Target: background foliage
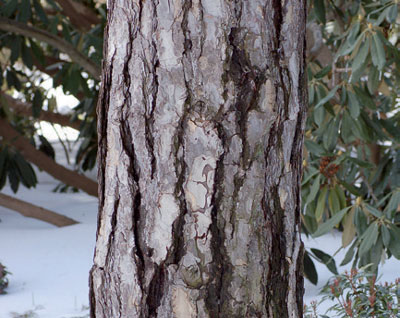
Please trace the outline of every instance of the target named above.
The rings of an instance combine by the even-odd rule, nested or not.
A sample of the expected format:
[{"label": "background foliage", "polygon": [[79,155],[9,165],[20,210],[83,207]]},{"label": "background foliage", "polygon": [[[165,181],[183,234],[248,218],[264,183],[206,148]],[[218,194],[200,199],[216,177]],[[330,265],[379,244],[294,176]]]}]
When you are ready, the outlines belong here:
[{"label": "background foliage", "polygon": [[[302,220],[304,233],[317,237],[335,228],[342,232],[342,247],[349,250],[342,264],[353,262],[354,268],[372,263],[371,271],[376,271],[381,260],[393,256],[400,259],[400,138],[398,94],[400,90],[399,18],[397,1],[389,0],[309,0],[309,21],[307,27],[308,55],[309,111],[305,137]],[[54,89],[61,88],[65,94],[75,96],[80,102],[63,122],[63,126],[72,126],[79,129],[79,149],[76,155],[76,168],[79,172],[95,167],[97,144],[96,140],[95,109],[98,91],[106,8],[102,1],[84,0],[0,0],[0,120],[5,121],[39,150],[54,160],[55,152],[51,145],[40,132],[37,123],[42,120],[61,123],[61,118],[52,116],[60,111],[54,96]],[[37,182],[34,170],[14,141],[3,135],[0,141],[0,190],[8,181],[15,192],[21,182],[25,187],[34,187]],[[332,272],[338,274],[333,258],[322,250],[310,248],[305,255],[305,273],[312,282],[317,283],[317,274],[313,264],[315,260],[325,263]],[[50,88],[45,88],[42,82],[50,80]]]},{"label": "background foliage", "polygon": [[[399,67],[400,61],[399,46],[398,1],[334,1],[314,0],[310,5],[308,30],[309,34],[308,78],[309,84],[309,114],[307,122],[305,146],[307,150],[304,162],[303,195],[303,230],[316,238],[335,228],[342,232],[342,248],[349,247],[342,265],[353,262],[352,267],[361,267],[372,263],[371,271],[375,271],[382,260],[392,257],[400,258],[400,215],[399,211],[400,195],[400,154],[399,103],[398,98],[400,78]],[[337,274],[336,267],[331,257],[317,250],[310,250],[306,258],[306,274],[311,281],[316,282],[317,277],[311,261],[311,257],[326,263],[333,273]]]}]

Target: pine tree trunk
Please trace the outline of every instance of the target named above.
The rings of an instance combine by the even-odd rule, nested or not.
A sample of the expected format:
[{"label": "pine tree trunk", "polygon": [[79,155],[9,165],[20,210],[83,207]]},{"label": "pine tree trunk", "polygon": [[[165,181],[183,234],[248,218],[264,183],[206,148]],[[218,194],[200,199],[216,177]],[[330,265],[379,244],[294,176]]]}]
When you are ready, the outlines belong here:
[{"label": "pine tree trunk", "polygon": [[305,40],[306,1],[259,1],[197,0],[157,1],[109,0],[103,68],[102,89],[98,106],[99,128],[99,219],[95,257],[90,279],[91,318],[175,317],[179,318],[200,317],[302,317],[303,280],[302,275],[303,248],[300,238],[300,185],[306,100],[305,66],[304,62]]}]

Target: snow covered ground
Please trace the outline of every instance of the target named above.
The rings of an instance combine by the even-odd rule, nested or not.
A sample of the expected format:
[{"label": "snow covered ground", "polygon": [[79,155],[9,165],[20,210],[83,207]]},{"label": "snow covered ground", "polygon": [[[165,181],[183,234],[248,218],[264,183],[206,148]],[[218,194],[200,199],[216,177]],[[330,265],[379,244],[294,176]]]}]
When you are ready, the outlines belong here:
[{"label": "snow covered ground", "polygon": [[[68,216],[80,222],[79,224],[63,228],[59,228],[35,219],[26,218],[13,211],[0,207],[0,262],[4,264],[11,273],[9,286],[6,295],[0,295],[0,318],[58,318],[87,317],[88,311],[88,273],[91,266],[95,241],[97,210],[97,199],[83,193],[53,193],[52,191],[59,182],[40,172],[39,177],[40,183],[36,189],[31,190],[21,187],[16,197]],[[340,234],[327,234],[317,240],[304,238],[306,247],[316,247],[332,255],[340,245]],[[317,287],[306,281],[305,286],[306,290],[305,303],[309,304],[311,300],[318,298],[319,290],[332,275],[323,265],[316,264],[319,276],[319,283]],[[400,262],[392,258],[386,262],[381,271],[383,275],[381,281],[391,281],[400,276]],[[344,250],[336,255],[337,265],[344,258]],[[14,196],[10,189],[6,186],[1,192]],[[340,273],[346,268],[339,268]]]}]

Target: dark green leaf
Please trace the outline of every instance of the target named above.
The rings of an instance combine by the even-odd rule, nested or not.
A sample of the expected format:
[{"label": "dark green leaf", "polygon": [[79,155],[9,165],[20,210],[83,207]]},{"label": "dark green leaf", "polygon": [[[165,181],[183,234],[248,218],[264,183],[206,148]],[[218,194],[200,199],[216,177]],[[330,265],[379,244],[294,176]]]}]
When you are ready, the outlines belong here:
[{"label": "dark green leaf", "polygon": [[353,258],[355,253],[355,248],[357,243],[357,239],[350,247],[346,253],[345,257],[341,263],[340,266],[343,266],[348,264]]},{"label": "dark green leaf", "polygon": [[33,3],[35,11],[39,18],[43,23],[47,25],[49,22],[49,21],[45,12],[39,0],[33,0]]},{"label": "dark green leaf", "polygon": [[9,17],[14,13],[17,7],[18,3],[18,1],[14,0],[8,0],[6,4],[1,8],[1,10],[4,15],[4,16]]},{"label": "dark green leaf", "polygon": [[10,60],[12,64],[13,63],[18,59],[20,55],[22,42],[22,38],[20,36],[16,36],[13,41],[12,41],[10,46],[11,52]]},{"label": "dark green leaf", "polygon": [[17,166],[22,183],[28,188],[36,186],[37,182],[36,174],[35,173],[31,165],[27,162],[25,160],[20,154],[16,154],[14,157],[16,166]]},{"label": "dark green leaf", "polygon": [[318,275],[314,264],[307,251],[304,254],[304,273],[307,279],[309,279],[312,284],[316,285],[318,281]]},{"label": "dark green leaf", "polygon": [[32,56],[29,48],[24,44],[21,47],[21,56],[23,61],[25,65],[26,66],[30,69],[32,69],[33,65]]},{"label": "dark green leaf", "polygon": [[42,109],[43,101],[42,95],[39,89],[36,89],[34,95],[32,102],[32,112],[34,117],[37,118],[38,118],[40,114]]},{"label": "dark green leaf", "polygon": [[23,22],[27,22],[31,17],[31,5],[29,0],[21,0],[21,5],[19,6],[20,12],[18,19],[18,21]]},{"label": "dark green leaf", "polygon": [[15,194],[18,190],[19,186],[19,181],[20,183],[18,172],[16,167],[12,164],[8,166],[8,179],[10,183],[10,187]]},{"label": "dark green leaf", "polygon": [[10,88],[13,87],[14,87],[18,90],[21,90],[21,84],[19,80],[14,71],[10,70],[8,70],[6,76],[7,83]]},{"label": "dark green leaf", "polygon": [[320,22],[324,24],[326,23],[325,11],[325,7],[324,0],[315,0],[314,3],[314,11],[316,16],[319,21]]},{"label": "dark green leaf", "polygon": [[311,248],[311,250],[315,256],[319,259],[319,261],[326,265],[327,267],[333,274],[338,275],[338,271],[337,270],[335,261],[333,257],[327,254],[320,250],[315,248]]},{"label": "dark green leaf", "polygon": [[321,79],[327,75],[331,71],[332,67],[330,65],[325,67],[324,68],[317,73],[316,73],[314,77],[317,79]]}]

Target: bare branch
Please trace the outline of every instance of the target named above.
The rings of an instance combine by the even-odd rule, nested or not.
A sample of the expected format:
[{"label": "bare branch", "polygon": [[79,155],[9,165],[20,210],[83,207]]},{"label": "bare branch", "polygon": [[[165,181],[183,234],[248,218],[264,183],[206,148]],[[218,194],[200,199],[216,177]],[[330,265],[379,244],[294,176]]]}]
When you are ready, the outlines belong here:
[{"label": "bare branch", "polygon": [[26,24],[9,19],[5,18],[0,18],[0,29],[4,31],[13,32],[25,36],[35,38],[40,41],[46,42],[56,48],[65,53],[69,55],[72,61],[73,61],[83,68],[96,79],[99,80],[101,72],[100,67],[80,52],[72,45],[66,41],[47,31],[30,26]]},{"label": "bare branch", "polygon": [[77,172],[68,169],[63,166],[58,164],[52,159],[34,147],[29,141],[29,140],[20,134],[9,124],[7,120],[0,118],[0,136],[2,136],[4,141],[9,142],[14,147],[21,152],[25,159],[29,161],[55,178],[71,186],[78,188],[93,196],[97,196],[97,182],[96,182]]},{"label": "bare branch", "polygon": [[72,219],[65,216],[52,211],[15,198],[4,194],[0,193],[0,205],[7,208],[15,211],[21,214],[26,217],[35,218],[54,225],[58,227],[62,227],[70,225],[78,224],[78,222]]},{"label": "bare branch", "polygon": [[[38,120],[46,121],[52,123],[58,124],[65,127],[67,126],[77,130],[79,130],[82,123],[82,121],[80,120],[71,121],[71,118],[67,115],[56,113],[50,111],[42,110],[39,116]],[[14,98],[4,92],[0,92],[1,96],[6,100],[7,104],[16,114],[29,117],[32,116],[32,105],[29,103],[25,103]]]}]

